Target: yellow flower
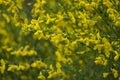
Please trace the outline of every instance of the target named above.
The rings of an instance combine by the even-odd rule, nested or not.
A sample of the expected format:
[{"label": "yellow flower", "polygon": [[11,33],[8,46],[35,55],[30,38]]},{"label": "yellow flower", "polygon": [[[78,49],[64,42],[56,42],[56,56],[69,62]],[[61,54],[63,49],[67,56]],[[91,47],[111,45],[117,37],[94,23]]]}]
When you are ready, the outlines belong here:
[{"label": "yellow flower", "polygon": [[116,11],[116,10],[112,8],[108,8],[107,11],[108,14],[113,14],[118,11]]},{"label": "yellow flower", "polygon": [[28,56],[37,55],[37,52],[36,51],[31,49],[32,50],[28,51]]},{"label": "yellow flower", "polygon": [[117,26],[120,26],[120,20],[119,20],[115,22],[116,27]]},{"label": "yellow flower", "polygon": [[55,21],[56,18],[51,18],[49,14],[46,15],[47,19],[46,24],[50,24],[48,23]]},{"label": "yellow flower", "polygon": [[25,70],[25,66],[21,65],[19,65],[18,68],[18,70]]},{"label": "yellow flower", "polygon": [[102,41],[105,43],[103,44],[105,49],[109,51],[113,49],[112,48],[110,42],[104,37],[103,39],[102,37]]},{"label": "yellow flower", "polygon": [[20,56],[28,56],[37,55],[37,52],[35,50],[31,49],[29,51],[30,46],[28,45],[24,46],[26,47],[22,47],[15,51],[11,52],[11,55]]},{"label": "yellow flower", "polygon": [[105,54],[108,59],[110,56],[110,52],[106,50],[105,49]]},{"label": "yellow flower", "polygon": [[73,60],[71,58],[67,58],[67,60],[68,64],[72,64],[73,62]]},{"label": "yellow flower", "polygon": [[3,0],[0,0],[0,4],[4,3],[3,2]]},{"label": "yellow flower", "polygon": [[49,74],[48,78],[50,79],[50,78],[63,77],[64,78],[66,76],[64,72],[60,69],[57,69],[57,71],[50,71],[48,72]]},{"label": "yellow flower", "polygon": [[61,68],[61,66],[60,62],[57,62],[56,64],[56,68],[59,69]]},{"label": "yellow flower", "polygon": [[113,68],[113,70],[111,67],[111,70],[114,76],[114,78],[117,78],[118,76],[118,71],[117,70]]},{"label": "yellow flower", "polygon": [[9,16],[3,13],[2,15],[8,24],[10,21],[10,20]]},{"label": "yellow flower", "polygon": [[23,9],[23,5],[22,5],[24,1],[25,0],[16,0],[16,5],[19,9]]},{"label": "yellow flower", "polygon": [[108,63],[107,59],[103,58],[105,57],[101,55],[102,56],[97,57],[94,62],[96,63],[94,64],[100,64],[106,66]]},{"label": "yellow flower", "polygon": [[38,60],[34,62],[31,64],[31,67],[36,68],[47,68],[47,65],[43,62],[40,60]]},{"label": "yellow flower", "polygon": [[104,1],[103,0],[103,4],[109,8],[110,6],[111,8],[113,4],[108,0]]},{"label": "yellow flower", "polygon": [[101,53],[103,45],[101,44],[96,44],[93,49],[96,50],[98,50],[98,53]]},{"label": "yellow flower", "polygon": [[51,63],[49,67],[50,69],[51,70],[53,71],[54,69],[52,64]]},{"label": "yellow flower", "polygon": [[79,60],[79,64],[83,64],[83,60]]},{"label": "yellow flower", "polygon": [[80,1],[79,4],[81,7],[84,7],[86,3],[84,2],[86,1]]},{"label": "yellow flower", "polygon": [[74,16],[71,12],[68,12],[68,14],[71,18],[72,22],[75,23],[76,21],[75,17]]},{"label": "yellow flower", "polygon": [[[89,26],[94,26],[96,23],[96,21],[92,20],[88,20],[88,22]],[[93,27],[91,27],[91,28],[92,28]]]},{"label": "yellow flower", "polygon": [[2,75],[4,73],[6,66],[5,68],[6,63],[2,58],[0,61],[1,65],[0,68]]},{"label": "yellow flower", "polygon": [[94,11],[93,5],[91,4],[87,4],[89,3],[85,4],[86,11],[87,10],[91,12]]},{"label": "yellow flower", "polygon": [[103,78],[108,78],[106,77],[110,74],[108,72],[104,72],[103,74]]},{"label": "yellow flower", "polygon": [[27,63],[22,64],[24,65],[26,69],[29,69],[30,67],[31,66]]},{"label": "yellow flower", "polygon": [[55,53],[57,57],[57,60],[61,62],[66,63],[67,61],[67,59],[61,55],[62,54],[58,51],[55,52],[57,53]]},{"label": "yellow flower", "polygon": [[48,79],[52,78],[56,78],[59,74],[60,73],[54,72],[51,73],[50,71],[49,74]]},{"label": "yellow flower", "polygon": [[34,39],[38,39],[39,40],[43,38],[44,36],[43,32],[41,30],[37,30],[34,34],[33,37]]},{"label": "yellow flower", "polygon": [[9,65],[8,69],[7,70],[7,71],[11,71],[14,72],[15,70],[19,70],[19,67],[16,65]]},{"label": "yellow flower", "polygon": [[41,73],[43,72],[40,72],[38,78],[38,79],[45,80],[46,80],[45,76]]},{"label": "yellow flower", "polygon": [[99,31],[96,36],[97,36],[98,39],[102,38],[101,37]]},{"label": "yellow flower", "polygon": [[115,55],[114,59],[116,62],[119,58],[120,57],[118,52],[116,51],[114,51],[116,55]]},{"label": "yellow flower", "polygon": [[109,14],[109,16],[108,14],[109,18],[113,20],[114,22],[116,18],[114,14]]}]

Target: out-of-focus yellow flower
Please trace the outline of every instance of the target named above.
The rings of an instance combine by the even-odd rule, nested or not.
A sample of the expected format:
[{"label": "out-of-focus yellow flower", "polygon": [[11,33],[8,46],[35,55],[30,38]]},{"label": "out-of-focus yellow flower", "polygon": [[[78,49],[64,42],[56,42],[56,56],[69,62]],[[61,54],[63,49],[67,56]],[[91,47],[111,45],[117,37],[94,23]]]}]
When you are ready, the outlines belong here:
[{"label": "out-of-focus yellow flower", "polygon": [[34,50],[33,49],[29,50],[30,46],[28,45],[24,46],[26,47],[22,47],[15,51],[11,52],[11,55],[22,56],[28,56],[37,55],[37,52]]},{"label": "out-of-focus yellow flower", "polygon": [[108,59],[110,56],[110,52],[106,50],[105,51],[105,55]]},{"label": "out-of-focus yellow flower", "polygon": [[108,8],[113,6],[113,5],[109,0],[105,0],[104,2],[103,0],[103,4],[108,7]]},{"label": "out-of-focus yellow flower", "polygon": [[83,60],[79,60],[79,64],[83,64]]},{"label": "out-of-focus yellow flower", "polygon": [[96,50],[98,50],[98,53],[101,53],[103,45],[101,44],[96,44],[93,49]]},{"label": "out-of-focus yellow flower", "polygon": [[[89,26],[94,26],[97,22],[93,20],[88,20],[88,22]],[[91,27],[91,28],[92,28],[93,27]]]},{"label": "out-of-focus yellow flower", "polygon": [[68,64],[72,64],[73,62],[73,60],[71,58],[67,58],[67,60]]},{"label": "out-of-focus yellow flower", "polygon": [[105,57],[101,55],[102,56],[97,57],[94,62],[96,63],[94,64],[100,64],[106,66],[108,63],[107,59],[103,58]]},{"label": "out-of-focus yellow flower", "polygon": [[47,65],[43,62],[40,60],[38,60],[34,62],[31,64],[31,67],[36,68],[47,68]]},{"label": "out-of-focus yellow flower", "polygon": [[51,63],[49,67],[53,72],[54,69],[52,64]]},{"label": "out-of-focus yellow flower", "polygon": [[56,64],[56,68],[59,69],[61,68],[61,66],[60,62],[57,62]]},{"label": "out-of-focus yellow flower", "polygon": [[120,26],[120,20],[119,20],[115,22],[116,27],[117,26]]},{"label": "out-of-focus yellow flower", "polygon": [[58,75],[59,77],[59,73],[55,72],[51,72],[53,73],[49,72],[49,74],[48,78],[56,78]]},{"label": "out-of-focus yellow flower", "polygon": [[47,72],[49,73],[48,79],[53,78],[60,77],[60,76],[64,78],[66,76],[64,72],[60,69],[56,70],[58,71],[51,71]]},{"label": "out-of-focus yellow flower", "polygon": [[110,74],[108,72],[104,72],[103,74],[103,78],[108,78],[106,77]]},{"label": "out-of-focus yellow flower", "polygon": [[105,43],[103,44],[105,49],[109,51],[113,49],[112,48],[110,42],[104,37],[103,39],[102,37],[102,41]]},{"label": "out-of-focus yellow flower", "polygon": [[50,24],[48,23],[55,21],[56,18],[51,18],[49,14],[46,15],[47,19],[46,24]]},{"label": "out-of-focus yellow flower", "polygon": [[25,70],[25,66],[21,65],[19,65],[18,68],[18,70]]},{"label": "out-of-focus yellow flower", "polygon": [[46,80],[46,77],[41,73],[43,72],[40,72],[38,78],[38,79],[45,80]]},{"label": "out-of-focus yellow flower", "polygon": [[0,62],[1,63],[0,70],[2,74],[4,73],[6,66],[5,67],[6,63],[5,60],[1,59]]},{"label": "out-of-focus yellow flower", "polygon": [[108,14],[109,18],[113,20],[114,22],[115,20],[116,19],[114,14],[109,14],[109,16]]},{"label": "out-of-focus yellow flower", "polygon": [[91,12],[94,11],[93,5],[88,3],[86,4],[85,5],[85,9]]},{"label": "out-of-focus yellow flower", "polygon": [[102,38],[101,37],[99,31],[96,36],[97,36],[98,39]]},{"label": "out-of-focus yellow flower", "polygon": [[46,0],[36,0],[36,3],[34,5],[35,8],[40,8],[38,7],[44,6],[42,5],[46,3]]},{"label": "out-of-focus yellow flower", "polygon": [[80,1],[79,4],[80,7],[85,7],[85,3],[86,5],[85,1]]},{"label": "out-of-focus yellow flower", "polygon": [[108,14],[113,14],[117,12],[116,10],[112,8],[108,8],[107,11]]},{"label": "out-of-focus yellow flower", "polygon": [[28,76],[23,75],[19,78],[21,78],[21,80],[27,80]]},{"label": "out-of-focus yellow flower", "polygon": [[111,69],[111,70],[114,76],[114,78],[117,78],[118,76],[118,71],[116,69],[112,68]]},{"label": "out-of-focus yellow flower", "polygon": [[7,70],[7,71],[11,71],[14,72],[15,70],[19,70],[19,67],[16,65],[9,65],[8,69]]},{"label": "out-of-focus yellow flower", "polygon": [[24,0],[16,0],[16,5],[19,9],[23,9],[23,4]]},{"label": "out-of-focus yellow flower", "polygon": [[61,55],[62,54],[58,51],[55,52],[57,53],[55,53],[57,57],[57,60],[61,62],[66,63],[67,61],[67,59]]},{"label": "out-of-focus yellow flower", "polygon": [[34,39],[38,39],[39,40],[43,38],[44,36],[43,32],[41,30],[37,30],[34,34],[33,37]]},{"label": "out-of-focus yellow flower", "polygon": [[3,2],[3,0],[0,0],[0,4],[4,3]]},{"label": "out-of-focus yellow flower", "polygon": [[10,20],[9,16],[3,13],[2,15],[8,24],[10,21]]},{"label": "out-of-focus yellow flower", "polygon": [[74,16],[71,12],[68,12],[68,14],[71,18],[72,22],[75,23],[76,21],[75,17]]},{"label": "out-of-focus yellow flower", "polygon": [[116,51],[114,51],[116,55],[115,55],[114,59],[116,62],[119,58],[120,57],[118,52]]}]

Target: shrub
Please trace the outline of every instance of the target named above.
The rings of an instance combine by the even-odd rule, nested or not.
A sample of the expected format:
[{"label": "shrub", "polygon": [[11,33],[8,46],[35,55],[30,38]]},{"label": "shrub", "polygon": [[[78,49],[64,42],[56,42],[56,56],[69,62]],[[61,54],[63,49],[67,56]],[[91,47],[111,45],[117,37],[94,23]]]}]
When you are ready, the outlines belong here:
[{"label": "shrub", "polygon": [[0,0],[0,58],[0,80],[120,80],[120,62],[119,64],[120,56],[120,13],[119,15],[120,7],[120,0]]}]

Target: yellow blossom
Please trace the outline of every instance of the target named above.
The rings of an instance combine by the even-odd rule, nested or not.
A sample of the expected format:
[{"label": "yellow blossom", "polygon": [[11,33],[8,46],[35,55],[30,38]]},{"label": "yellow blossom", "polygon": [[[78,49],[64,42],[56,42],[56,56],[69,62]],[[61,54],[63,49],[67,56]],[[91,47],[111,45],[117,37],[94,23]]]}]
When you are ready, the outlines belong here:
[{"label": "yellow blossom", "polygon": [[55,18],[51,18],[49,14],[46,15],[47,19],[46,24],[50,24],[48,23],[55,21]]},{"label": "yellow blossom", "polygon": [[103,45],[101,44],[96,44],[93,49],[96,50],[98,50],[98,53],[101,53]]},{"label": "yellow blossom", "polygon": [[41,73],[43,72],[40,72],[38,78],[38,79],[45,80],[46,80],[45,76]]},{"label": "yellow blossom", "polygon": [[83,60],[79,60],[79,64],[83,64]]},{"label": "yellow blossom", "polygon": [[47,68],[47,65],[43,62],[40,60],[38,60],[34,62],[31,64],[31,67],[36,68]]},{"label": "yellow blossom", "polygon": [[73,62],[73,60],[71,58],[67,58],[67,60],[68,64],[72,64]]},{"label": "yellow blossom", "polygon": [[111,70],[114,76],[114,78],[117,78],[118,76],[118,71],[116,69],[112,68],[111,69]]},{"label": "yellow blossom", "polygon": [[62,54],[58,51],[56,52],[57,60],[62,62],[65,63],[67,62],[67,59],[61,55]]},{"label": "yellow blossom", "polygon": [[39,40],[43,38],[44,36],[43,32],[41,30],[37,30],[34,34],[33,37],[34,39],[38,39]]},{"label": "yellow blossom", "polygon": [[116,55],[115,55],[114,59],[116,62],[119,58],[120,57],[118,52],[116,51],[114,51]]},{"label": "yellow blossom", "polygon": [[115,22],[116,27],[117,26],[120,26],[120,21],[119,20]]},{"label": "yellow blossom", "polygon": [[6,63],[5,60],[1,59],[0,62],[1,63],[0,70],[3,75],[4,72],[6,67]]},{"label": "yellow blossom", "polygon": [[104,72],[103,74],[103,78],[108,78],[106,77],[110,74],[108,72]]},{"label": "yellow blossom", "polygon": [[93,5],[89,4],[85,4],[85,6],[86,10],[91,11],[93,11],[94,10]]},{"label": "yellow blossom", "polygon": [[100,64],[106,66],[108,63],[107,59],[103,58],[105,57],[101,55],[102,56],[96,57],[96,58],[94,62],[96,63],[94,64]]},{"label": "yellow blossom", "polygon": [[113,4],[108,0],[104,0],[106,1],[103,1],[103,4],[108,7],[112,7]]},{"label": "yellow blossom", "polygon": [[68,14],[71,18],[72,22],[75,23],[76,21],[76,20],[72,13],[70,12],[68,12]]},{"label": "yellow blossom", "polygon": [[61,66],[60,62],[57,62],[56,64],[56,68],[59,69],[61,68]]},{"label": "yellow blossom", "polygon": [[14,72],[15,70],[19,70],[19,67],[16,65],[9,65],[8,69],[7,70],[7,71],[11,71]]},{"label": "yellow blossom", "polygon": [[2,4],[3,0],[0,0],[0,4]]},{"label": "yellow blossom", "polygon": [[19,65],[18,68],[18,70],[25,70],[25,66],[21,65]]},{"label": "yellow blossom", "polygon": [[10,20],[9,16],[3,13],[2,15],[5,19],[8,24],[10,21]]}]

